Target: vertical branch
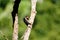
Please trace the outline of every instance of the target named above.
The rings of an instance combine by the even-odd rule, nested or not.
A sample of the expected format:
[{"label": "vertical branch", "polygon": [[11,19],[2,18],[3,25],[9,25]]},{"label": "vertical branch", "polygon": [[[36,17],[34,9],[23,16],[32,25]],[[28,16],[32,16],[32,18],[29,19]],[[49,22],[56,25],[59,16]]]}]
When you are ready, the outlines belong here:
[{"label": "vertical branch", "polygon": [[18,40],[18,15],[16,13],[15,19],[14,28],[13,32],[13,36],[12,40]]},{"label": "vertical branch", "polygon": [[29,23],[28,26],[23,36],[22,35],[23,40],[28,40],[29,38],[29,37],[32,27],[36,14],[36,4],[37,0],[31,0],[32,6],[31,11],[31,15],[29,21],[30,24],[31,22],[31,26]]},{"label": "vertical branch", "polygon": [[18,40],[18,11],[19,3],[22,1],[20,0],[15,0],[12,13],[13,23],[13,28],[14,28],[13,32],[13,36],[12,40]]}]

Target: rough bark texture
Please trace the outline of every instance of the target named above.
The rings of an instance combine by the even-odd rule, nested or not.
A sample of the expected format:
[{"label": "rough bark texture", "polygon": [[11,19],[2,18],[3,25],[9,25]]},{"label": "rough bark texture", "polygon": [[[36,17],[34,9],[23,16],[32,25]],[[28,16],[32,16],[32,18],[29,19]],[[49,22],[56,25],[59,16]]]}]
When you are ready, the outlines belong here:
[{"label": "rough bark texture", "polygon": [[12,40],[18,40],[18,17],[16,13],[15,20],[14,27],[13,36]]},{"label": "rough bark texture", "polygon": [[23,40],[28,40],[29,38],[29,37],[32,27],[36,14],[36,4],[37,0],[31,0],[32,6],[31,11],[31,15],[29,21],[30,24],[31,22],[31,25],[28,25],[28,26],[23,36],[22,37]]},{"label": "rough bark texture", "polygon": [[13,32],[13,36],[12,40],[18,40],[18,11],[19,3],[22,1],[20,0],[15,0],[12,13],[13,23],[13,29],[14,27]]}]

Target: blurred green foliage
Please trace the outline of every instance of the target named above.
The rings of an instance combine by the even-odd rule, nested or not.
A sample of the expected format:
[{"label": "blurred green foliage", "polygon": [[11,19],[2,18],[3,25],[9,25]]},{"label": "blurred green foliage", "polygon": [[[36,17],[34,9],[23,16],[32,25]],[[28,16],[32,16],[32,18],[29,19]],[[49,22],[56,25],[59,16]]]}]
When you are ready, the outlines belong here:
[{"label": "blurred green foliage", "polygon": [[[29,40],[60,40],[60,0],[44,0],[43,3],[40,3],[38,0],[37,5],[36,9],[37,11],[37,12],[35,20],[33,26]],[[2,35],[0,32],[0,40],[5,40],[7,36],[8,40],[12,40],[12,35],[13,31],[12,24],[12,18],[11,13],[13,9],[13,1],[11,0],[0,0],[0,31],[3,33]],[[23,21],[24,16],[28,15],[29,16],[30,16],[31,6],[31,1],[29,0],[22,0],[21,3],[20,5],[19,3],[18,17],[19,15],[19,34],[18,32],[19,36],[18,34],[19,38],[18,39],[20,40],[20,38],[23,34],[26,29],[26,26]],[[3,37],[3,36],[4,33],[5,37]]]}]

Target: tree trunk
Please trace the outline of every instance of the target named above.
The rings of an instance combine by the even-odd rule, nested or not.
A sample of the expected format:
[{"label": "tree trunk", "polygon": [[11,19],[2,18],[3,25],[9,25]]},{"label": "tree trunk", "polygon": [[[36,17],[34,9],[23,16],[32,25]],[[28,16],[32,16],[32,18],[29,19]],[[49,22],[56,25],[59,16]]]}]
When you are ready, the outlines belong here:
[{"label": "tree trunk", "polygon": [[15,20],[14,27],[13,36],[12,40],[18,40],[18,17],[16,13]]},{"label": "tree trunk", "polygon": [[30,24],[31,22],[31,25],[29,24],[23,36],[22,37],[23,40],[28,40],[29,38],[29,37],[32,27],[36,14],[36,4],[37,0],[31,0],[32,6],[31,11],[31,15],[29,21]]},{"label": "tree trunk", "polygon": [[18,11],[19,3],[22,1],[20,0],[15,0],[12,13],[13,23],[13,29],[14,27],[13,32],[13,36],[12,40],[18,40]]}]

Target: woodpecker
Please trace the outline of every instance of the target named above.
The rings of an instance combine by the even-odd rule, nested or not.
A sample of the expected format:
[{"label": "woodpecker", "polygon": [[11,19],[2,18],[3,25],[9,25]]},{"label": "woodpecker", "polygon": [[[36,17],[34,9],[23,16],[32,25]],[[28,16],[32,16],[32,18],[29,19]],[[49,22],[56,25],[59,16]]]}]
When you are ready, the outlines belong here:
[{"label": "woodpecker", "polygon": [[24,23],[28,26],[29,25],[31,25],[31,23],[29,23],[29,17],[27,16],[24,17],[26,18],[23,18]]}]

